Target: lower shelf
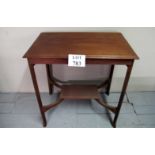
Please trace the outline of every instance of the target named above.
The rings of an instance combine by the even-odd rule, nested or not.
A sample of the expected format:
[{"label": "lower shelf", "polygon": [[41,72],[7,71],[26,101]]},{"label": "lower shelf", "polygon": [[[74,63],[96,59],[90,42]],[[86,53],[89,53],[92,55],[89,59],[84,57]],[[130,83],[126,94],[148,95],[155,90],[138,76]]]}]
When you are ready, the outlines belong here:
[{"label": "lower shelf", "polygon": [[63,99],[97,99],[99,98],[99,94],[98,89],[96,85],[63,85],[61,91],[60,98]]}]

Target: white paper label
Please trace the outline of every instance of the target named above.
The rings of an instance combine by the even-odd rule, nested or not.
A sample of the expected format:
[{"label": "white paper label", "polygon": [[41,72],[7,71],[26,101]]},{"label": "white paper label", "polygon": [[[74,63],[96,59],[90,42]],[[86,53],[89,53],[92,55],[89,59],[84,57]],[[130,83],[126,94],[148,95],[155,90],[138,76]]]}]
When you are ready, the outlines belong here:
[{"label": "white paper label", "polygon": [[68,66],[77,67],[85,67],[86,66],[85,62],[86,64],[86,59],[85,61],[86,57],[85,55],[80,55],[76,54],[78,55],[73,54],[69,54],[68,57]]}]

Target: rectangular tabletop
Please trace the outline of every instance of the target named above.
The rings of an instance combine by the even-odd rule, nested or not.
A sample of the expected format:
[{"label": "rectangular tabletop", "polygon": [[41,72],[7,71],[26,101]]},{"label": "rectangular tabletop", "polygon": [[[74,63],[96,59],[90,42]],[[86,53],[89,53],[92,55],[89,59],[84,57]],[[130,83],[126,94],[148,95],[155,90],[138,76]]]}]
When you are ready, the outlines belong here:
[{"label": "rectangular tabletop", "polygon": [[51,33],[45,32],[47,33],[41,33],[39,36],[24,56],[24,58],[33,59],[66,59],[68,58],[68,54],[77,54],[86,55],[87,60],[88,59],[108,59],[131,60],[138,59],[138,57],[125,39],[121,33],[91,32],[49,32]]}]

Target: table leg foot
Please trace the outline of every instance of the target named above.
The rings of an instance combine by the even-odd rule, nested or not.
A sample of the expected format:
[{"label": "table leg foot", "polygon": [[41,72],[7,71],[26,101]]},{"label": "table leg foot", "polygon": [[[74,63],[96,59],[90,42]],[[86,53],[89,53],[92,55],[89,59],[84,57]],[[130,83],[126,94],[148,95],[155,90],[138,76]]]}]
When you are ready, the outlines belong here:
[{"label": "table leg foot", "polygon": [[46,127],[47,126],[47,122],[45,114],[43,111],[43,109],[41,109],[41,113],[42,119],[43,127]]},{"label": "table leg foot", "polygon": [[53,93],[53,89],[49,89],[49,95],[52,95]]},{"label": "table leg foot", "polygon": [[114,128],[116,128],[116,123],[112,122],[113,129]]},{"label": "table leg foot", "polygon": [[46,127],[47,126],[47,122],[45,121],[43,121],[43,127]]}]

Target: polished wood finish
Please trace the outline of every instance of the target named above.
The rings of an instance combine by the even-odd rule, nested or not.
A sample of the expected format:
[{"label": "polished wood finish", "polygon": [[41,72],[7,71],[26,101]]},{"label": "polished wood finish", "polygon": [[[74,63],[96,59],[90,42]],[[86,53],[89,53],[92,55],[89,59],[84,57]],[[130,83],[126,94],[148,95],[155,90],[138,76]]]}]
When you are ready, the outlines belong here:
[{"label": "polished wood finish", "polygon": [[115,115],[113,123],[113,127],[116,127],[116,124],[120,110],[123,102],[124,96],[125,95],[128,83],[128,82],[130,78],[131,73],[133,65],[133,62],[132,65],[128,65],[127,68],[126,75],[124,81],[122,90],[119,100],[118,104],[117,109],[116,115]]},{"label": "polished wood finish", "polygon": [[117,109],[117,107],[115,107],[111,106],[104,102],[100,99],[95,99],[100,105],[106,108],[114,113],[116,113]]},{"label": "polished wood finish", "polygon": [[94,99],[99,98],[99,95],[98,90],[96,85],[64,85],[62,88],[62,89],[61,93],[60,98],[65,99]]},{"label": "polished wood finish", "polygon": [[52,66],[51,68],[49,64],[46,64],[47,80],[48,80],[48,81],[49,94],[51,94],[53,93],[53,85],[54,85],[52,81],[51,83],[52,76],[54,75],[51,75],[52,73],[51,69],[52,71]]},{"label": "polished wood finish", "polygon": [[110,74],[109,73],[108,83],[108,87],[106,93],[108,96],[110,92],[110,90],[111,84],[114,70],[114,65],[111,65]]},{"label": "polished wood finish", "polygon": [[[138,59],[138,57],[128,43],[121,33],[89,32],[57,32],[53,33],[41,33],[39,36],[24,56],[24,58],[27,58],[32,79],[40,111],[43,120],[43,124],[45,127],[47,123],[46,121],[45,112],[55,107],[61,103],[65,99],[93,99],[97,101],[101,105],[106,108],[110,111],[114,113],[114,119],[112,122],[113,127],[116,127],[116,124],[122,104],[128,83],[131,73],[133,65],[135,59]],[[99,85],[80,85],[68,83],[65,81],[61,81],[54,77],[52,69],[52,64],[68,64],[68,54],[82,54],[86,55],[86,64],[108,64],[112,66],[110,71],[109,78],[105,81],[104,81]],[[127,70],[123,86],[118,104],[116,107],[111,106],[105,101],[103,99],[100,95],[99,90],[100,89],[106,86],[106,93],[109,94],[115,65],[127,65]],[[46,64],[47,77],[48,81],[49,93],[51,94],[53,91],[53,86],[60,88],[60,94],[58,98],[55,102],[48,105],[43,105],[41,99],[36,77],[34,67],[35,64]]]},{"label": "polished wood finish", "polygon": [[62,59],[66,59],[68,58],[68,54],[81,54],[86,55],[86,58],[91,59],[131,59],[137,59],[138,57],[132,49],[121,33],[117,33],[93,32],[78,33],[72,32],[61,32],[59,33],[41,33],[37,39],[33,44],[26,54],[23,56],[26,58],[39,58]]},{"label": "polished wood finish", "polygon": [[52,103],[48,105],[43,106],[42,110],[43,108],[43,112],[46,112],[52,108],[53,108],[59,105],[63,100],[64,99],[59,98],[58,100],[53,103]]},{"label": "polished wood finish", "polygon": [[[131,60],[115,59],[88,59],[87,57],[86,62],[86,64],[104,64],[117,65],[115,64],[119,65],[123,65],[125,64],[127,65],[131,65]],[[35,58],[37,59],[33,58],[28,58],[30,63],[33,64],[68,64],[68,59],[61,59],[61,58],[59,59],[53,58],[49,59],[51,58]]]},{"label": "polished wood finish", "polygon": [[45,119],[45,114],[43,110],[43,104],[42,103],[40,94],[39,89],[37,82],[36,76],[34,68],[34,65],[29,63],[30,62],[28,62],[31,75],[32,79],[32,80],[34,87],[35,92],[39,107],[40,111],[43,121],[43,126],[46,126],[47,124],[46,117]]}]

